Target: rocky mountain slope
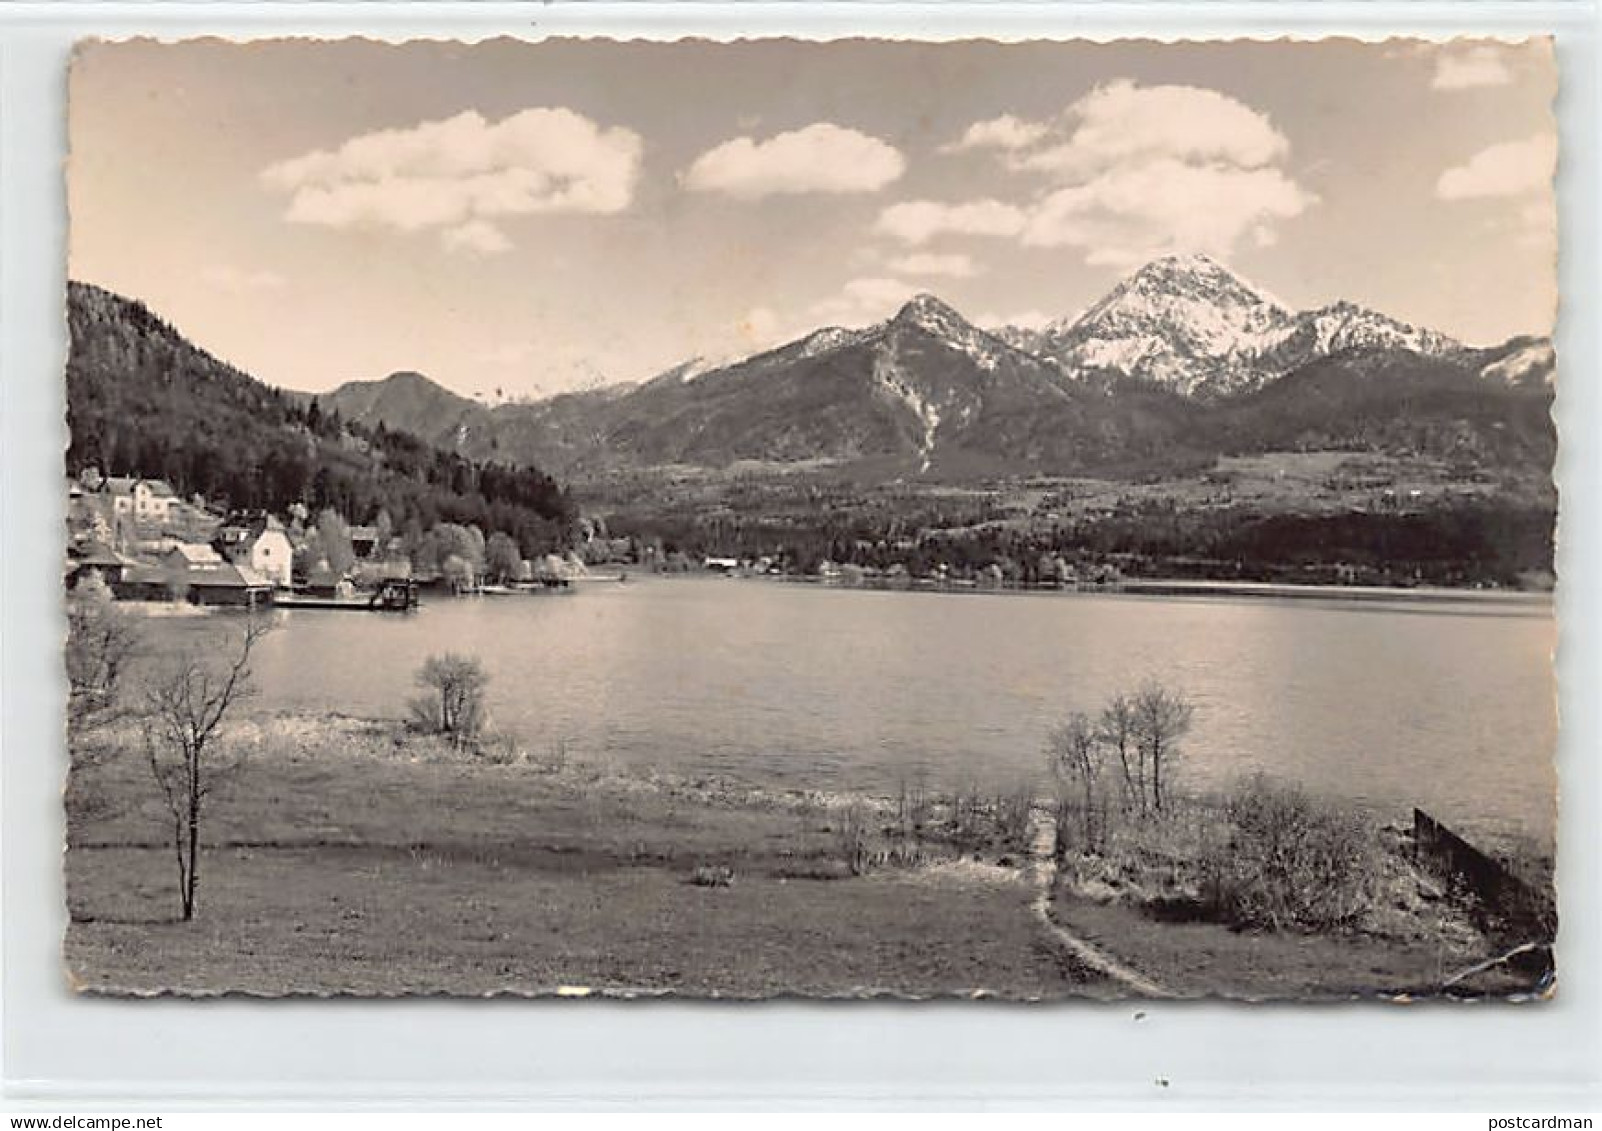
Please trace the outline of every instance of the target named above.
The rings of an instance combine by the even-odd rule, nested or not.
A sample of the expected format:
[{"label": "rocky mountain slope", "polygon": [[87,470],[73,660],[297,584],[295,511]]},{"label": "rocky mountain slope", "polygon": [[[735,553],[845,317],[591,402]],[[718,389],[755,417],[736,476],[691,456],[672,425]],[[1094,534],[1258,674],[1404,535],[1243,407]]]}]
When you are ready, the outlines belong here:
[{"label": "rocky mountain slope", "polygon": [[740,463],[853,465],[884,477],[919,474],[954,480],[1003,473],[1112,473],[1204,460],[1225,450],[1268,450],[1278,447],[1385,447],[1440,455],[1465,452],[1480,460],[1548,460],[1554,444],[1546,411],[1554,360],[1549,342],[1527,338],[1480,350],[1348,302],[1297,313],[1204,256],[1160,258],[1128,277],[1080,317],[1036,332],[1012,328],[986,333],[936,297],[921,294],[886,322],[858,330],[826,328],[773,350],[718,368],[688,362],[642,384],[491,408],[453,395],[413,373],[344,386],[325,399],[349,418],[407,429],[476,458],[527,459],[579,478],[623,468],[687,465],[721,468]]}]

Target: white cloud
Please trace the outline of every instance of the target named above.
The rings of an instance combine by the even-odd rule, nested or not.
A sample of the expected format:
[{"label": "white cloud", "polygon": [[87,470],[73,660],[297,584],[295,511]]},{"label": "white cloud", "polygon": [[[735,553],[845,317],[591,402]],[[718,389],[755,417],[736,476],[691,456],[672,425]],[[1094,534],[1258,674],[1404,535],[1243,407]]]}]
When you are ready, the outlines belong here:
[{"label": "white cloud", "polygon": [[1024,206],[986,200],[983,215],[997,219],[992,225],[957,223],[953,211],[978,205],[938,206],[918,201],[880,217],[879,229],[918,244],[945,230],[1018,237],[1028,246],[1078,248],[1090,264],[1128,266],[1170,251],[1202,251],[1224,256],[1246,238],[1263,247],[1277,239],[1277,225],[1300,214],[1317,201],[1284,168],[1290,144],[1265,114],[1216,90],[1180,85],[1143,86],[1120,79],[1089,91],[1050,123],[1011,122],[997,134],[1023,143],[1007,147],[1000,160],[1013,171],[1044,175],[1048,183]]},{"label": "white cloud", "polygon": [[974,123],[968,127],[961,138],[941,148],[943,152],[952,152],[971,149],[995,148],[1009,151],[1028,147],[1041,140],[1049,130],[1045,124],[1026,121],[1011,115],[1002,116]]},{"label": "white cloud", "polygon": [[1169,159],[1143,162],[1112,169],[1084,183],[1052,191],[1039,202],[1022,237],[1025,245],[1081,248],[1088,264],[1129,267],[1171,251],[1202,251],[1225,257],[1243,236],[1251,235],[1258,244],[1273,240],[1272,221],[1298,216],[1313,199],[1277,168],[1243,169]]},{"label": "white cloud", "polygon": [[512,245],[509,239],[495,226],[481,219],[475,219],[456,227],[444,230],[441,237],[444,248],[452,251],[463,250],[482,255],[498,254],[510,250]]},{"label": "white cloud", "polygon": [[216,265],[205,270],[202,277],[205,281],[221,290],[233,293],[245,293],[279,289],[285,285],[285,279],[275,272],[262,269],[258,270],[242,269],[227,265]]},{"label": "white cloud", "polygon": [[889,260],[888,265],[892,270],[902,274],[956,278],[970,277],[978,273],[978,268],[970,256],[962,254],[941,254],[917,253]]},{"label": "white cloud", "polygon": [[992,199],[979,200],[952,204],[921,200],[898,203],[885,209],[876,222],[876,231],[895,237],[910,245],[920,245],[943,233],[967,235],[1014,236],[1022,232],[1026,222],[1025,213],[1016,206]]},{"label": "white cloud", "polygon": [[680,177],[684,187],[693,191],[718,192],[744,199],[757,199],[774,194],[874,192],[898,179],[906,169],[905,159],[897,149],[878,138],[827,122],[820,122],[758,142],[749,136],[733,138],[700,155]]},{"label": "white cloud", "polygon": [[1539,134],[1523,140],[1494,144],[1476,153],[1464,164],[1447,169],[1437,181],[1436,196],[1449,201],[1482,200],[1502,207],[1498,221],[1512,232],[1518,244],[1547,251],[1555,247],[1558,223],[1557,205],[1553,181],[1557,160],[1557,138],[1552,134]]},{"label": "white cloud", "polygon": [[1265,116],[1240,101],[1210,89],[1176,85],[1142,87],[1123,79],[1092,90],[1067,108],[1065,119],[1076,124],[1066,141],[1018,158],[1018,166],[1076,179],[1150,160],[1178,160],[1196,163],[1214,163],[1234,168],[1255,169],[1284,158],[1289,144]]},{"label": "white cloud", "polygon": [[1502,50],[1494,46],[1482,45],[1462,50],[1445,50],[1438,56],[1431,86],[1437,90],[1454,90],[1506,85],[1512,82],[1513,77],[1507,66]]},{"label": "white cloud", "polygon": [[1546,255],[1555,253],[1558,228],[1557,205],[1553,182],[1558,156],[1557,137],[1545,132],[1520,140],[1493,144],[1477,152],[1466,163],[1446,169],[1437,180],[1436,195],[1446,201],[1481,200],[1494,207],[1495,223],[1509,233],[1518,245],[1534,249]]},{"label": "white cloud", "polygon": [[1494,144],[1476,153],[1465,164],[1447,169],[1438,179],[1436,191],[1440,198],[1450,200],[1475,198],[1521,196],[1541,192],[1550,192],[1557,159],[1557,140],[1553,134],[1539,134],[1523,140]]},{"label": "white cloud", "polygon": [[505,238],[490,222],[501,217],[543,213],[616,213],[630,206],[643,146],[638,135],[621,127],[605,128],[566,108],[531,108],[491,123],[474,110],[405,128],[378,131],[351,138],[333,150],[317,150],[272,165],[262,172],[263,183],[290,196],[289,221],[340,228],[388,228],[406,232],[441,228],[455,231],[443,237],[447,246],[481,253],[504,249]]}]

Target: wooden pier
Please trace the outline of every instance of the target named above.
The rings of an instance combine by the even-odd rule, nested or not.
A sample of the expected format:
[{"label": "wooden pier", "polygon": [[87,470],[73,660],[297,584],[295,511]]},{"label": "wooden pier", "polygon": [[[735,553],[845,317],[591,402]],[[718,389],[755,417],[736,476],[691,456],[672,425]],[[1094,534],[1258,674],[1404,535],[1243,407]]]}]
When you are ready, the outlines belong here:
[{"label": "wooden pier", "polygon": [[310,596],[298,594],[279,596],[274,603],[283,608],[375,612],[409,612],[419,607],[418,588],[415,582],[410,580],[389,580],[382,583],[378,589],[367,595],[347,598]]}]

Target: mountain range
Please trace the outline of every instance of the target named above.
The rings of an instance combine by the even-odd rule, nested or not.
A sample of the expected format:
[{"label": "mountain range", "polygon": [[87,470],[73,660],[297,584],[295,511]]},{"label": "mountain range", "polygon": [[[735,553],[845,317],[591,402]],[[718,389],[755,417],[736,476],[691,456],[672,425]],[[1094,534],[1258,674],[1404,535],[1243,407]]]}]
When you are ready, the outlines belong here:
[{"label": "mountain range", "polygon": [[1524,338],[1480,349],[1346,301],[1297,312],[1204,255],[1159,258],[1129,276],[1082,314],[1035,331],[1010,326],[986,332],[935,296],[921,294],[884,322],[861,329],[825,328],[772,350],[719,367],[688,361],[647,382],[490,407],[454,394],[414,372],[342,386],[321,399],[348,419],[405,429],[470,457],[532,463],[573,478],[672,465],[725,468],[742,463],[843,465],[886,477],[921,474],[948,480],[1017,473],[1109,473],[1211,458],[1225,452],[1317,447],[1387,449],[1549,470],[1556,447],[1548,412],[1555,361],[1549,340]]}]

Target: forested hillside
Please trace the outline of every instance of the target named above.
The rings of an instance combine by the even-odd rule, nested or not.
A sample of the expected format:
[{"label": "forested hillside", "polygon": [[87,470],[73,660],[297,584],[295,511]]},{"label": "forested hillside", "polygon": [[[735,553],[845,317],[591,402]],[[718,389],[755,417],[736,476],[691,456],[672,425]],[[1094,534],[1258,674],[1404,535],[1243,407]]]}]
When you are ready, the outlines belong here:
[{"label": "forested hillside", "polygon": [[315,512],[330,507],[354,522],[370,522],[383,509],[398,529],[429,529],[441,521],[504,531],[516,539],[525,556],[550,550],[565,541],[576,513],[564,489],[538,468],[478,462],[433,447],[409,433],[342,420],[337,412],[323,412],[317,401],[269,387],[196,346],[142,304],[89,284],[69,285],[70,350],[67,371],[70,475],[92,465],[106,473],[166,478],[184,497],[199,493],[213,506],[282,512],[299,501]]}]

